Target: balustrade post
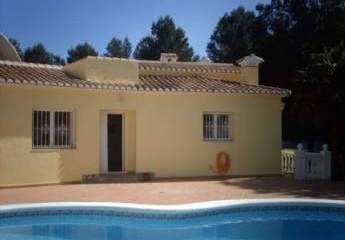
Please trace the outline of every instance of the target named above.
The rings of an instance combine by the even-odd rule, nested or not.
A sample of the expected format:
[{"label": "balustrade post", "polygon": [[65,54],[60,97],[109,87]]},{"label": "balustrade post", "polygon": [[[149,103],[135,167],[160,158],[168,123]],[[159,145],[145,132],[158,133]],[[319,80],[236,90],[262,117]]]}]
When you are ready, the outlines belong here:
[{"label": "balustrade post", "polygon": [[327,179],[327,180],[331,179],[331,153],[332,152],[328,151],[328,146],[329,145],[325,144],[322,146],[323,150],[319,152],[322,154],[323,158],[323,162],[322,177],[323,179]]},{"label": "balustrade post", "polygon": [[302,144],[298,144],[297,146],[297,150],[295,156],[295,179],[297,179],[302,180],[306,178],[305,161],[305,151],[303,150],[303,146]]}]

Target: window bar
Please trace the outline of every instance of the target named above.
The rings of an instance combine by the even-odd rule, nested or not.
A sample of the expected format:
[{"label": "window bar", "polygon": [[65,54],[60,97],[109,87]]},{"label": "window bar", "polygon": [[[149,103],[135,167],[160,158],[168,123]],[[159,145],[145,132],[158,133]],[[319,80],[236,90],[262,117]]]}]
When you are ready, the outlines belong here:
[{"label": "window bar", "polygon": [[40,147],[40,143],[39,139],[40,133],[40,125],[39,121],[40,117],[39,111],[37,111],[37,146]]},{"label": "window bar", "polygon": [[227,115],[223,115],[223,137],[224,139],[228,139],[227,130],[226,130],[228,125],[226,123]]},{"label": "window bar", "polygon": [[222,132],[223,128],[223,121],[222,123],[223,119],[223,115],[219,115],[219,120],[220,130],[220,134],[219,138],[222,139],[223,139],[223,130]]},{"label": "window bar", "polygon": [[209,125],[209,115],[205,115],[206,119],[206,139],[209,139],[209,130],[210,132]]},{"label": "window bar", "polygon": [[220,115],[220,138],[223,139],[224,139],[224,126],[223,122],[224,118],[224,115]]},{"label": "window bar", "polygon": [[211,121],[211,125],[212,123],[211,128],[211,137],[214,141],[216,134],[216,119],[215,115],[210,115]]},{"label": "window bar", "polygon": [[226,115],[222,115],[222,139],[227,139],[226,132],[226,127],[225,123]]},{"label": "window bar", "polygon": [[46,111],[43,111],[42,114],[42,118],[41,125],[43,126],[43,130],[41,134],[42,134],[42,136],[41,143],[43,147],[46,147],[45,142],[45,134],[46,130],[45,121],[45,117]]},{"label": "window bar", "polygon": [[70,125],[71,119],[71,112],[68,112],[67,115],[67,135],[66,133],[67,137],[67,144],[70,148],[71,146],[71,139],[70,141],[71,137],[71,129]]},{"label": "window bar", "polygon": [[216,132],[216,117],[215,115],[211,115],[212,122],[212,126],[211,130],[212,136],[210,137],[214,140],[215,137],[217,133]]},{"label": "window bar", "polygon": [[47,143],[46,139],[47,135],[47,125],[48,127],[46,119],[48,114],[47,110],[46,112],[45,110],[43,113],[43,124],[44,128],[43,137],[43,144],[46,148],[47,147]]},{"label": "window bar", "polygon": [[206,119],[205,121],[206,115],[203,115],[203,137],[205,140],[206,134]]},{"label": "window bar", "polygon": [[231,134],[231,129],[232,125],[231,127],[232,121],[231,116],[228,116],[227,125],[227,130],[228,138],[230,139],[232,132]]},{"label": "window bar", "polygon": [[62,130],[61,129],[62,135],[62,144],[64,148],[66,144],[65,143],[65,122],[66,112],[62,112],[62,122],[61,126]]},{"label": "window bar", "polygon": [[54,115],[53,117],[53,112],[48,111],[48,115],[49,123],[48,127],[49,137],[48,135],[49,141],[49,145],[51,148],[54,144],[54,133],[53,131],[54,127],[53,123],[54,125],[53,119]]},{"label": "window bar", "polygon": [[57,142],[59,143],[57,143],[59,147],[61,144],[61,136],[60,131],[61,133],[60,129],[61,121],[61,116],[60,112],[57,112],[57,135],[58,139]]},{"label": "window bar", "polygon": [[215,115],[216,121],[216,137],[218,140],[219,136],[219,115],[217,114]]},{"label": "window bar", "polygon": [[66,143],[69,148],[70,146],[70,138],[71,134],[70,133],[71,129],[70,128],[70,124],[71,112],[67,112],[66,127],[67,131],[66,138]]},{"label": "window bar", "polygon": [[223,135],[223,139],[227,139],[226,130],[226,126],[225,121],[226,123],[225,119],[226,121],[226,115],[223,115],[222,120],[222,125]]},{"label": "window bar", "polygon": [[62,112],[58,112],[58,119],[59,119],[58,123],[58,127],[59,141],[59,145],[60,147],[63,143],[62,127],[62,125],[63,117]]},{"label": "window bar", "polygon": [[208,139],[211,139],[212,137],[212,122],[211,115],[208,115],[208,128],[209,126],[208,133]]},{"label": "window bar", "polygon": [[56,141],[55,146],[58,146],[59,144],[59,113],[57,112],[55,112],[55,120],[54,118],[55,124],[55,130],[54,130],[56,135],[55,138]]},{"label": "window bar", "polygon": [[210,116],[206,115],[206,137],[208,140],[209,136],[209,117]]},{"label": "window bar", "polygon": [[35,145],[35,135],[34,131],[35,117],[34,116],[35,112],[33,110],[32,115],[32,147],[36,146]]},{"label": "window bar", "polygon": [[67,138],[66,140],[67,132],[67,112],[64,112],[63,115],[64,122],[63,127],[63,144],[65,148],[67,145]]},{"label": "window bar", "polygon": [[214,115],[216,119],[216,127],[217,131],[216,132],[216,139],[218,139],[219,135],[219,123],[218,125],[219,119],[219,115],[217,114]]},{"label": "window bar", "polygon": [[217,138],[220,139],[221,137],[221,124],[220,119],[221,121],[221,116],[219,113],[217,116]]},{"label": "window bar", "polygon": [[33,121],[34,131],[33,135],[34,133],[34,143],[33,143],[36,148],[37,144],[37,111],[34,111],[34,117]]},{"label": "window bar", "polygon": [[63,142],[62,133],[62,112],[58,112],[58,135],[59,141],[58,139],[59,145],[59,147],[61,147],[63,143],[62,140]]},{"label": "window bar", "polygon": [[61,144],[64,148],[65,145],[65,141],[64,143],[65,138],[64,133],[65,128],[64,123],[65,116],[65,112],[61,112],[61,126],[60,124],[61,128],[61,132],[60,130],[61,134]]},{"label": "window bar", "polygon": [[55,117],[54,121],[55,129],[54,128],[55,136],[55,146],[58,146],[59,144],[59,137],[58,128],[59,120],[59,116],[58,112],[55,112],[54,115],[54,119]]},{"label": "window bar", "polygon": [[223,132],[223,116],[225,115],[219,115],[219,120],[220,130],[220,134],[219,138],[221,139],[225,138],[222,136],[224,135]]},{"label": "window bar", "polygon": [[43,119],[43,113],[42,111],[38,112],[40,113],[40,124],[41,128],[40,137],[40,144],[41,148],[42,146],[44,147],[43,143],[43,139],[44,135],[43,136],[44,132]]},{"label": "window bar", "polygon": [[42,124],[44,128],[43,132],[43,136],[42,143],[45,148],[47,146],[46,137],[47,126],[46,123],[47,125],[46,119],[47,115],[47,111],[45,111],[42,113],[43,117],[43,122]]},{"label": "window bar", "polygon": [[224,139],[228,139],[228,136],[226,132],[227,125],[226,122],[227,115],[223,115],[223,137]]},{"label": "window bar", "polygon": [[52,125],[51,118],[51,112],[49,111],[46,112],[47,118],[47,123],[46,128],[47,136],[46,134],[47,143],[47,147],[51,147],[52,146],[51,135],[52,135],[51,130],[51,123]]},{"label": "window bar", "polygon": [[40,123],[42,129],[41,131],[41,135],[40,140],[42,148],[43,147],[45,147],[44,140],[45,127],[44,123],[45,111],[41,111],[40,114],[41,114]]},{"label": "window bar", "polygon": [[60,112],[61,116],[60,130],[61,136],[61,146],[64,147],[64,119],[65,115],[64,117],[65,113],[64,112]]},{"label": "window bar", "polygon": [[209,115],[209,128],[210,126],[209,131],[209,135],[210,133],[209,138],[210,139],[212,139],[214,134],[214,129],[213,131],[214,126],[213,117],[212,115]]},{"label": "window bar", "polygon": [[210,139],[211,137],[211,120],[210,115],[206,115],[207,117],[207,129],[208,127],[207,132],[207,139]]},{"label": "window bar", "polygon": [[51,124],[51,113],[50,111],[46,111],[47,123],[45,127],[46,137],[47,141],[46,146],[48,148],[52,145],[51,134],[52,136],[51,127],[52,127]]},{"label": "window bar", "polygon": [[206,115],[207,119],[207,139],[211,138],[210,137],[210,115]]},{"label": "window bar", "polygon": [[228,139],[227,131],[227,127],[226,120],[228,116],[229,115],[223,115],[223,123],[224,135],[224,139]]},{"label": "window bar", "polygon": [[50,145],[49,138],[49,127],[48,129],[49,125],[49,112],[46,112],[46,117],[45,119],[46,125],[45,124],[46,128],[45,132],[46,130],[45,139],[45,145],[48,146]]},{"label": "window bar", "polygon": [[230,123],[229,125],[230,122],[229,115],[227,115],[225,120],[225,124],[226,136],[229,140],[230,138],[229,129],[230,125],[229,127]]},{"label": "window bar", "polygon": [[224,139],[224,125],[223,121],[224,119],[224,115],[220,115],[220,133],[221,131],[220,138],[223,139]]},{"label": "window bar", "polygon": [[217,140],[219,135],[218,130],[219,132],[218,125],[218,115],[216,114],[214,114],[214,121],[215,127],[214,125],[215,131],[214,139]]},{"label": "window bar", "polygon": [[209,139],[210,137],[210,126],[209,119],[209,115],[206,115],[206,127],[207,129],[206,134],[206,138]]},{"label": "window bar", "polygon": [[52,125],[53,125],[52,129],[51,129],[53,133],[53,137],[54,141],[52,145],[55,146],[57,146],[58,142],[57,126],[57,122],[58,118],[57,119],[57,114],[56,112],[52,112],[53,119],[51,120],[53,120]]},{"label": "window bar", "polygon": [[45,119],[46,115],[46,111],[43,111],[42,114],[42,120],[41,125],[43,126],[42,137],[41,141],[42,145],[43,146],[45,147],[46,146],[45,139],[46,136],[45,135],[46,130]]},{"label": "window bar", "polygon": [[64,144],[66,148],[67,146],[67,135],[68,129],[67,124],[68,112],[65,112],[64,114],[65,118],[64,131]]},{"label": "window bar", "polygon": [[70,145],[74,147],[75,139],[75,116],[73,111],[71,112],[70,125],[70,130],[71,128],[70,132],[71,136],[70,137]]},{"label": "window bar", "polygon": [[37,115],[37,146],[40,147],[40,113],[38,110]]},{"label": "window bar", "polygon": [[33,127],[34,131],[33,132],[34,139],[33,143],[35,147],[37,144],[37,122],[36,111],[34,111],[33,114]]},{"label": "window bar", "polygon": [[55,143],[54,141],[54,146],[58,146],[59,141],[58,128],[58,120],[59,120],[58,116],[58,112],[54,112],[54,137]]},{"label": "window bar", "polygon": [[61,126],[60,124],[61,128],[61,144],[64,148],[65,146],[65,137],[64,133],[65,129],[64,123],[65,117],[65,112],[61,112]]},{"label": "window bar", "polygon": [[45,120],[46,116],[46,111],[43,111],[42,114],[42,121],[41,125],[43,126],[42,136],[41,143],[42,141],[42,146],[46,147],[46,141],[45,143],[46,134],[45,136],[46,130]]}]

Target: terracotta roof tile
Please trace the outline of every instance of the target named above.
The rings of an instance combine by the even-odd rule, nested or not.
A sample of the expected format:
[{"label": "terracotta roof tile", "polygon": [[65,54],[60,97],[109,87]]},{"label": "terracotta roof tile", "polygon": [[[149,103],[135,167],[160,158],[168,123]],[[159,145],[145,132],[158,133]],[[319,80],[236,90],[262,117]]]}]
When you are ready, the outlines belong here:
[{"label": "terracotta roof tile", "polygon": [[[174,92],[196,92],[219,93],[231,94],[252,95],[270,95],[287,96],[291,93],[289,90],[259,85],[259,86],[243,84],[234,81],[214,79],[200,73],[200,71],[207,71],[201,67],[191,67],[198,73],[192,74],[187,74],[173,75],[169,74],[165,75],[160,72],[157,74],[147,73],[139,75],[140,82],[135,84],[113,83],[103,83],[79,79],[68,75],[60,67],[48,65],[3,61],[0,61],[0,83],[10,84],[31,85],[42,85],[68,87],[99,89],[105,89],[127,91],[151,91]],[[176,68],[173,66],[167,66],[155,63],[151,64],[146,62],[144,65],[140,63],[138,68],[150,68],[159,69]],[[224,69],[223,63],[211,68],[217,69],[214,71],[229,71]],[[181,64],[177,64],[179,71],[189,71],[188,69],[181,67]],[[161,71],[172,71],[170,69]],[[230,66],[228,63],[226,69]],[[186,62],[184,65],[188,65]]]},{"label": "terracotta roof tile", "polygon": [[177,62],[169,63],[154,61],[138,60],[139,68],[140,72],[144,74],[147,70],[151,72],[154,71],[162,73],[167,72],[201,73],[232,73],[241,71],[239,67],[232,64],[222,63],[215,63],[209,64],[211,63],[188,62]]}]

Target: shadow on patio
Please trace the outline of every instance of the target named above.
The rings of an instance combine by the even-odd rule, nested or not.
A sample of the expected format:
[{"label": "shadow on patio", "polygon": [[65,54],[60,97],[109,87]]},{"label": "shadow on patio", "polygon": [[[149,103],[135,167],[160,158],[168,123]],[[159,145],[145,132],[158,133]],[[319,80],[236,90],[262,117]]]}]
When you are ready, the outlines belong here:
[{"label": "shadow on patio", "polygon": [[345,182],[336,182],[315,180],[303,181],[296,180],[292,177],[285,176],[283,177],[262,177],[230,179],[219,182],[226,186],[239,188],[252,191],[257,194],[262,195],[268,194],[272,195],[272,194],[278,197],[296,197],[317,198],[340,199],[345,199]]}]

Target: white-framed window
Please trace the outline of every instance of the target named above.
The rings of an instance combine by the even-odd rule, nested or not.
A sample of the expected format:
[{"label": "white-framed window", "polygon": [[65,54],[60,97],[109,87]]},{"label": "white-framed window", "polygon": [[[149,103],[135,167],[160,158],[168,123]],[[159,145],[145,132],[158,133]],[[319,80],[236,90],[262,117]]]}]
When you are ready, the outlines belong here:
[{"label": "white-framed window", "polygon": [[232,140],[232,115],[228,113],[211,113],[207,112],[203,114],[203,137],[205,141],[225,141]]},{"label": "white-framed window", "polygon": [[69,111],[37,110],[33,110],[32,115],[32,145],[34,149],[49,148],[71,148],[75,147],[74,140],[74,115],[73,111]]}]

